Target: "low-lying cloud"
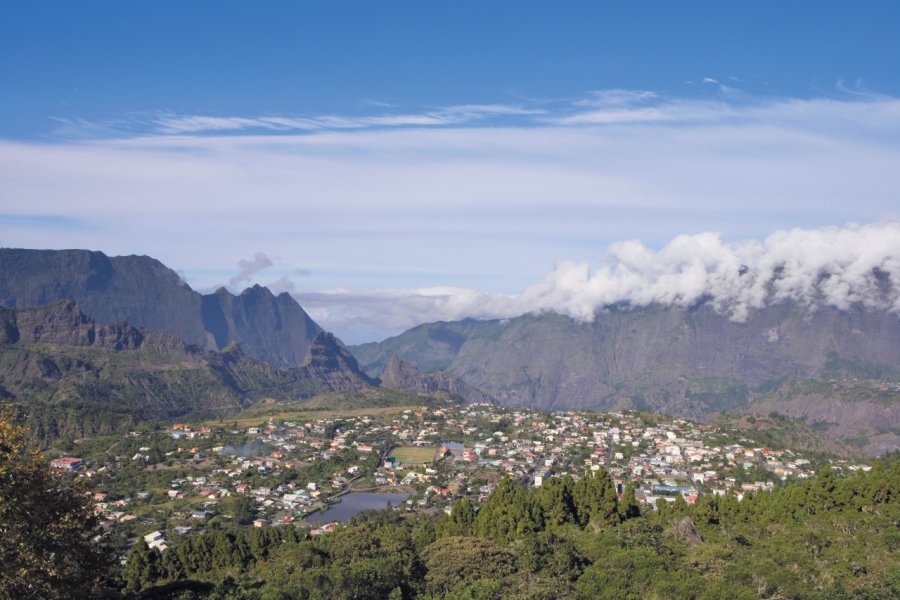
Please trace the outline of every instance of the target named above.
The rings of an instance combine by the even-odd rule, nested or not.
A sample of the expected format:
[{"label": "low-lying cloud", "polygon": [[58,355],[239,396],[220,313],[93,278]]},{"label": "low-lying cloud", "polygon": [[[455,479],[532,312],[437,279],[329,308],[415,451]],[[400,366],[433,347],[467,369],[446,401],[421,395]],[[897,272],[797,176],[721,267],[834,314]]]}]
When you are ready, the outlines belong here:
[{"label": "low-lying cloud", "polygon": [[900,222],[894,221],[876,224],[777,231],[761,241],[727,242],[714,232],[678,236],[657,251],[634,239],[609,245],[602,260],[596,268],[585,262],[563,261],[540,282],[517,294],[496,294],[456,288],[429,288],[409,290],[386,290],[367,294],[337,293],[301,295],[298,299],[326,328],[353,329],[378,321],[387,329],[401,330],[423,322],[477,318],[506,318],[534,312],[551,311],[589,322],[605,307],[625,303],[636,306],[657,305],[688,307],[704,301],[738,323],[747,319],[751,312],[772,303],[791,301],[811,309],[822,305],[846,309],[857,306],[900,313]]}]

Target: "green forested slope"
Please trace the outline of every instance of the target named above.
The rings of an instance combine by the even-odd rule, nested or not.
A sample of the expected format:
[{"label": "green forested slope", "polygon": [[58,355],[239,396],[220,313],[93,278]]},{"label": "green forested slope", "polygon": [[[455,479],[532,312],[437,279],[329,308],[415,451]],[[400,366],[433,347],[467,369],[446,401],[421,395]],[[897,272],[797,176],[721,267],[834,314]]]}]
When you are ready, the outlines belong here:
[{"label": "green forested slope", "polygon": [[897,598],[900,593],[900,460],[895,457],[877,463],[872,471],[842,478],[825,469],[814,479],[739,500],[732,497],[702,497],[694,507],[679,500],[654,512],[635,505],[630,488],[618,499],[605,472],[575,481],[568,477],[551,479],[539,489],[505,479],[477,511],[469,499],[456,504],[450,516],[402,518],[390,512],[367,515],[333,533],[309,540],[291,527],[261,531],[229,528],[201,536],[189,536],[162,555],[139,544],[129,556],[124,575],[126,589],[142,598],[386,598],[503,599],[507,598],[660,599],[791,598],[825,600]]}]

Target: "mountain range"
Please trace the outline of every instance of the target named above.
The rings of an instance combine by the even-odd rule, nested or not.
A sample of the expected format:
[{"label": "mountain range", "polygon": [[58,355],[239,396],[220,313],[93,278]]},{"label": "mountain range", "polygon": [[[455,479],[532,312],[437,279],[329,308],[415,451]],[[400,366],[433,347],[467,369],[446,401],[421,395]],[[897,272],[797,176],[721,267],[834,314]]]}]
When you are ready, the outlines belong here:
[{"label": "mountain range", "polygon": [[[150,256],[109,257],[98,251],[0,249],[0,364],[0,395],[28,404],[33,414],[44,412],[47,431],[78,429],[79,416],[107,407],[107,414],[129,419],[227,414],[263,397],[297,399],[328,391],[359,392],[379,385],[416,394],[444,393],[461,400],[547,410],[624,408],[656,411],[693,419],[714,419],[725,413],[783,414],[874,455],[900,447],[900,318],[894,313],[855,306],[845,309],[783,301],[752,311],[744,321],[736,322],[702,301],[691,307],[615,305],[597,312],[594,321],[581,321],[550,312],[497,320],[427,323],[381,342],[347,347],[313,321],[292,297],[254,285],[236,296],[223,288],[211,294],[196,293],[173,271]],[[75,402],[81,409],[64,409]]]},{"label": "mountain range", "polygon": [[775,412],[803,419],[845,439],[863,436],[858,444],[875,453],[900,447],[900,388],[892,382],[900,381],[900,318],[893,313],[857,308],[842,310],[824,305],[813,309],[785,301],[754,311],[745,322],[735,322],[704,304],[688,308],[666,306],[612,307],[599,313],[593,322],[581,322],[551,312],[503,320],[443,322],[422,325],[382,342],[350,347],[367,373],[381,372],[394,356],[426,371],[447,371],[506,405],[546,410],[583,408],[651,410],[693,419],[707,419],[725,411],[756,411]]},{"label": "mountain range", "polygon": [[[254,286],[235,296],[223,288],[211,294],[198,294],[159,261],[145,256],[109,257],[100,252],[80,250],[44,250],[0,249],[0,397],[23,407],[32,429],[40,438],[75,437],[120,430],[146,420],[196,419],[229,416],[259,400],[299,401],[334,392],[384,401],[384,394],[372,394],[380,379],[367,376],[341,341],[315,323],[289,294],[273,295],[266,287]],[[448,374],[423,374],[411,367],[388,374],[387,387],[416,394],[442,393],[456,399],[482,401],[486,398]]]},{"label": "mountain range", "polygon": [[245,355],[236,343],[220,352],[201,349],[172,335],[123,324],[99,324],[86,315],[72,300],[38,307],[0,310],[0,396],[24,407],[30,426],[39,438],[76,437],[122,430],[145,420],[199,419],[230,416],[258,399],[299,400],[328,392],[362,392],[377,383],[358,370],[354,359],[331,333],[319,332],[309,345],[302,366],[278,368]]}]

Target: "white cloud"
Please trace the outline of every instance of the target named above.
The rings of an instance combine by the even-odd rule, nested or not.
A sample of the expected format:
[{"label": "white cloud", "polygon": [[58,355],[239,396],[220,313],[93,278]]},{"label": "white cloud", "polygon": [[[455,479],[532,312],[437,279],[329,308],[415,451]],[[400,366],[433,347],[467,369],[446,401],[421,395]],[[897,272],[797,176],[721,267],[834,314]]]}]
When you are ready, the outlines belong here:
[{"label": "white cloud", "polygon": [[[281,288],[303,294],[344,286],[362,295],[387,288],[430,290],[440,287],[488,292],[485,308],[519,306],[511,299],[558,264],[577,265],[559,272],[560,281],[596,280],[598,270],[584,276],[583,265],[594,263],[600,248],[622,239],[641,239],[650,253],[680,233],[719,232],[722,245],[738,239],[761,239],[773,230],[889,220],[898,216],[900,176],[900,102],[895,98],[690,100],[615,91],[591,95],[592,102],[542,105],[540,114],[513,114],[531,106],[465,105],[443,109],[444,118],[462,120],[442,127],[384,126],[341,127],[343,117],[300,133],[300,124],[269,116],[266,127],[228,121],[183,121],[183,133],[48,143],[0,142],[0,217],[0,239],[5,246],[100,249],[112,254],[149,254],[184,272],[195,288],[219,285],[234,276],[234,265],[258,252],[281,259],[267,271],[250,275],[246,282],[266,283],[287,276]],[[470,292],[447,292],[445,301],[417,291],[412,302],[416,318],[469,312],[476,303],[462,301]],[[406,292],[381,305],[385,319],[370,310],[350,325],[370,331],[402,319]],[[590,309],[589,295],[579,294],[563,301],[561,284],[546,291],[574,313]],[[669,289],[674,300],[691,295],[690,278]],[[624,246],[621,264],[642,258],[642,249]],[[707,276],[691,263],[689,273],[705,282]],[[294,269],[309,269],[309,277],[295,278]],[[338,329],[339,334],[355,340],[353,331]],[[367,119],[398,118],[375,114]]]},{"label": "white cloud", "polygon": [[554,119],[559,125],[577,125],[633,123],[676,120],[678,117],[676,113],[659,107],[641,107],[637,108],[607,108],[599,110],[579,112],[575,114]]},{"label": "white cloud", "polygon": [[296,285],[288,276],[283,276],[266,284],[266,286],[273,294],[278,295],[282,293],[292,293],[296,291]]},{"label": "white cloud", "polygon": [[248,130],[249,129],[279,131],[311,131],[331,129],[361,129],[377,127],[426,127],[456,125],[491,117],[508,116],[526,116],[544,114],[544,110],[497,104],[473,104],[452,106],[421,113],[403,114],[389,114],[365,116],[351,116],[329,115],[310,117],[263,116],[249,118],[245,117],[222,117],[202,115],[170,115],[159,117],[155,122],[157,132],[164,134],[175,134]]},{"label": "white cloud", "polygon": [[645,103],[659,99],[658,93],[647,90],[609,89],[611,90],[603,90],[593,91],[584,98],[578,99],[572,102],[573,106],[585,106],[589,107],[604,106],[624,106]]},{"label": "white cloud", "polygon": [[688,307],[703,300],[735,321],[744,321],[753,310],[788,299],[811,309],[824,305],[847,309],[857,305],[900,313],[900,221],[869,225],[776,231],[762,241],[725,242],[717,232],[677,236],[657,252],[637,240],[614,243],[607,248],[604,259],[596,269],[586,262],[564,261],[542,279],[519,294],[501,294],[455,288],[389,289],[364,294],[343,292],[298,295],[298,299],[324,326],[347,331],[379,321],[384,331],[401,331],[420,323],[467,318],[504,318],[548,310],[591,322],[604,307],[621,303],[642,306],[655,304]]}]

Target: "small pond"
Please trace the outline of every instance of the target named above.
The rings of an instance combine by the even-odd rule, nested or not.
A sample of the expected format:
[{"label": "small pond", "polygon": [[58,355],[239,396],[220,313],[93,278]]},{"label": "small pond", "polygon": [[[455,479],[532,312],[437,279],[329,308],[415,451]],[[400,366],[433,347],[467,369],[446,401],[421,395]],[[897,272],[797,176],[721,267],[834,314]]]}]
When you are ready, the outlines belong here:
[{"label": "small pond", "polygon": [[312,526],[317,526],[335,521],[346,524],[352,517],[365,510],[380,510],[386,508],[389,503],[394,506],[401,504],[408,498],[410,494],[400,493],[384,493],[354,492],[342,496],[339,503],[332,506],[324,511],[318,511],[304,518],[304,522]]}]

